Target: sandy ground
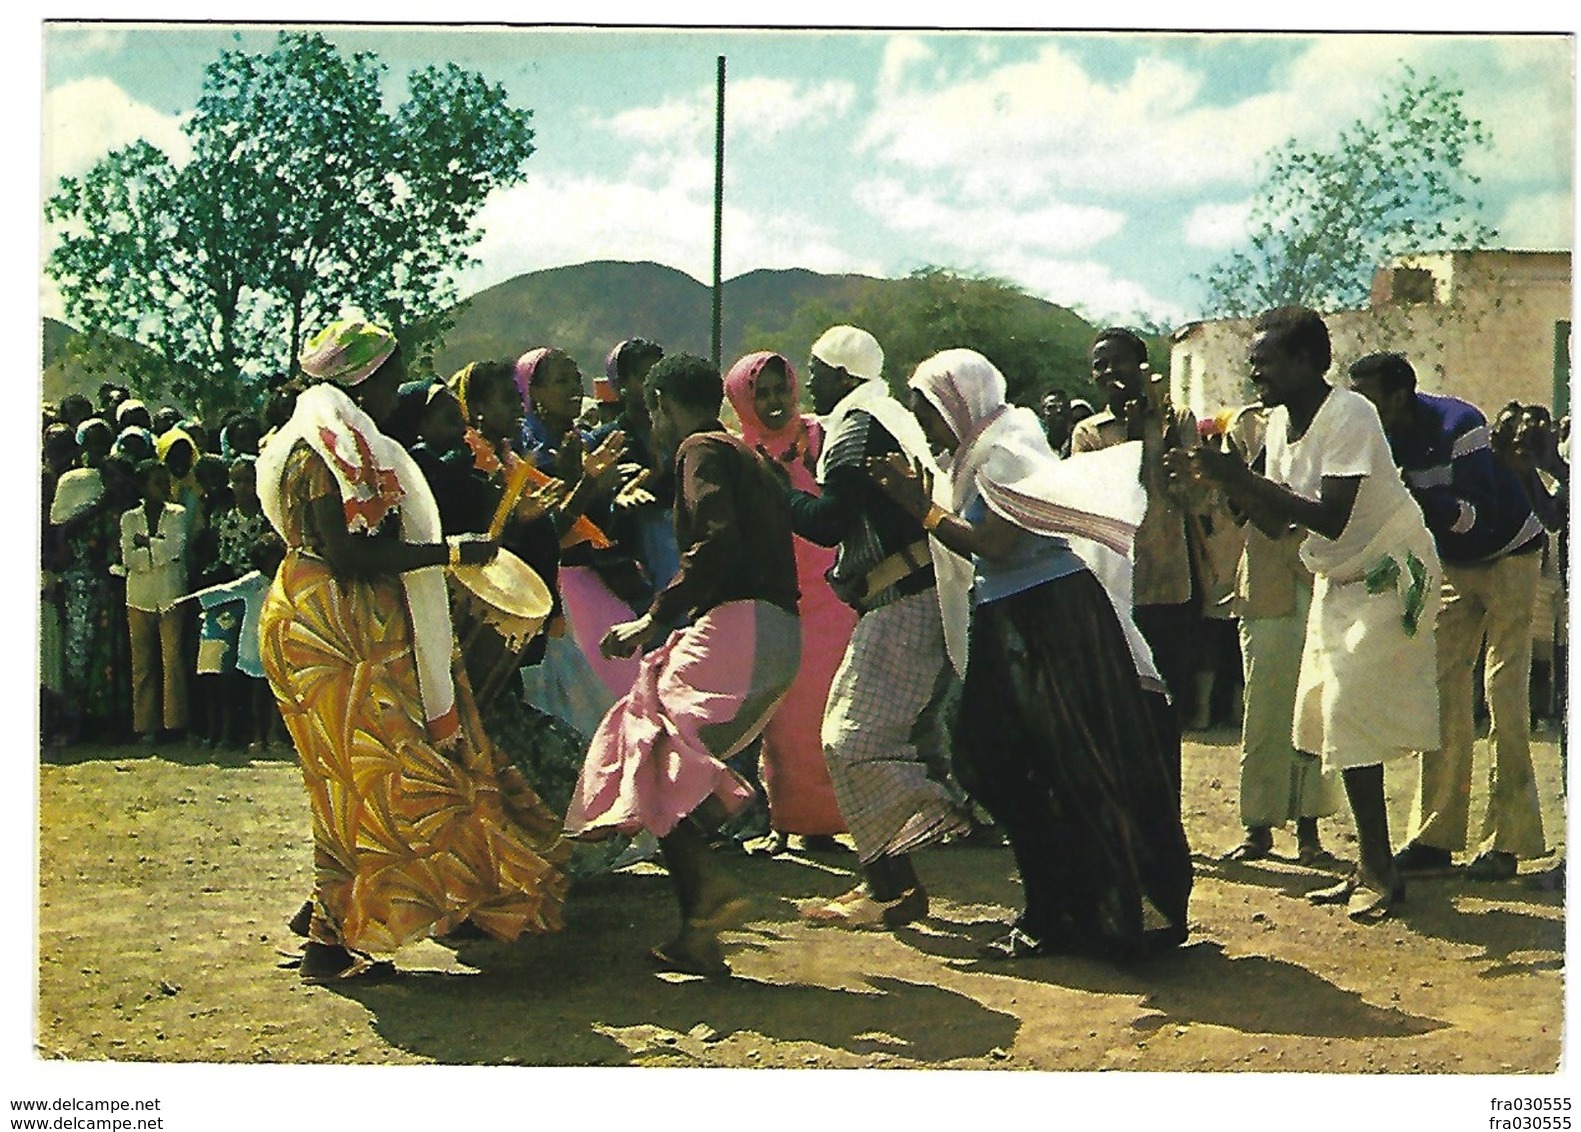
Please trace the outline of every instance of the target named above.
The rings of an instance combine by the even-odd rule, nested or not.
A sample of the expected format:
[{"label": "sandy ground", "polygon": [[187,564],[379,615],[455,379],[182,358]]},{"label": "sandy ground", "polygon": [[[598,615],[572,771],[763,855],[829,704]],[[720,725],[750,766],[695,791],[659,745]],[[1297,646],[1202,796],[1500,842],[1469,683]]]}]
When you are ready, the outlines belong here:
[{"label": "sandy ground", "polygon": [[[1187,828],[1198,863],[1189,946],[1146,967],[1126,970],[1088,959],[1048,958],[990,967],[972,958],[1017,908],[1018,890],[1008,849],[959,846],[925,851],[917,864],[935,899],[928,921],[890,934],[805,927],[792,900],[848,888],[853,855],[735,857],[732,867],[762,898],[752,922],[726,938],[735,976],[713,982],[655,974],[643,958],[674,926],[666,878],[649,864],[579,883],[562,934],[512,944],[414,945],[396,957],[404,973],[392,982],[309,988],[280,964],[285,920],[309,890],[308,814],[295,764],[282,752],[257,762],[189,747],[51,750],[40,769],[37,1055],[44,1060],[688,1066],[1548,1074],[1559,1065],[1563,1016],[1564,901],[1542,872],[1564,855],[1559,759],[1551,736],[1535,744],[1554,859],[1527,864],[1517,881],[1482,885],[1457,875],[1414,881],[1400,918],[1366,927],[1300,898],[1328,877],[1294,865],[1292,838],[1281,834],[1273,861],[1227,865],[1212,860],[1238,839],[1236,736],[1218,731],[1189,737],[1185,755]],[[1388,774],[1396,839],[1403,833],[1415,766],[1400,763]],[[1343,857],[1355,855],[1348,818],[1325,822],[1326,842]]]}]

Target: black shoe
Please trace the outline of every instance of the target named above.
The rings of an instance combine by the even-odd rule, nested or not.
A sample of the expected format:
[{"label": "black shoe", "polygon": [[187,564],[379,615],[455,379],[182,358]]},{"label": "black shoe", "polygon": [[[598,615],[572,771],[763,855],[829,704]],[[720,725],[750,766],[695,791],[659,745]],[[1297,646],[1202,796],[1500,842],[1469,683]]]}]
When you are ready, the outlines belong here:
[{"label": "black shoe", "polygon": [[1448,850],[1412,841],[1402,848],[1394,857],[1394,865],[1399,872],[1422,872],[1449,869],[1452,865],[1452,852]]},{"label": "black shoe", "polygon": [[1490,851],[1480,855],[1466,867],[1466,874],[1469,879],[1478,881],[1499,882],[1513,879],[1517,875],[1518,861],[1514,854],[1503,851]]}]

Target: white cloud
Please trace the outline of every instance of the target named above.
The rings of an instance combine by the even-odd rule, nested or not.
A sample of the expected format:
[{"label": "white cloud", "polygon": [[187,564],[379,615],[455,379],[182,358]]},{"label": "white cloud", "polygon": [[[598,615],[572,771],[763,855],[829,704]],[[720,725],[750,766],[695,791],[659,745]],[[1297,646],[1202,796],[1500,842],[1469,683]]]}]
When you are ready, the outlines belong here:
[{"label": "white cloud", "polygon": [[1495,226],[1499,234],[1496,243],[1504,247],[1540,250],[1567,250],[1573,247],[1573,200],[1570,194],[1551,192],[1522,196],[1513,200]]},{"label": "white cloud", "polygon": [[1237,202],[1199,205],[1186,217],[1183,230],[1185,242],[1191,246],[1216,251],[1232,247],[1242,242],[1248,234],[1247,224],[1253,203],[1250,199]]},{"label": "white cloud", "polygon": [[1075,57],[1057,43],[1047,44],[1032,59],[981,69],[961,78],[922,73],[931,57],[924,45],[904,40],[891,42],[878,88],[879,104],[859,138],[859,147],[885,160],[927,173],[951,172],[964,179],[1003,176],[1018,197],[1052,189],[1089,194],[1162,192],[1199,184],[1243,180],[1268,142],[1259,132],[1251,136],[1228,110],[1193,108],[1202,81],[1198,74],[1171,62],[1144,61],[1122,82],[1111,85],[1090,78]]},{"label": "white cloud", "polygon": [[726,95],[727,132],[739,132],[741,139],[756,144],[773,141],[789,131],[810,122],[817,123],[846,114],[854,100],[855,90],[851,83],[831,80],[812,86],[765,78],[747,78],[731,84]]},{"label": "white cloud", "polygon": [[1188,320],[1188,312],[1175,302],[1159,297],[1142,284],[1116,275],[1109,266],[1096,261],[1054,257],[1043,258],[1027,254],[1023,248],[1005,248],[985,267],[991,274],[1012,280],[1031,293],[1056,304],[1076,310],[1092,321],[1134,325],[1144,321],[1178,325]]},{"label": "white cloud", "polygon": [[1112,209],[1052,201],[1026,209],[991,205],[971,207],[933,193],[912,191],[904,182],[888,178],[880,178],[854,186],[852,197],[890,230],[910,236],[922,236],[935,245],[982,256],[1005,244],[1018,244],[1027,249],[1059,255],[1084,250],[1122,230],[1125,215]]},{"label": "white cloud", "polygon": [[1141,53],[1131,73],[1110,83],[1088,75],[1076,55],[1057,42],[1046,43],[1034,57],[995,65],[980,58],[956,74],[944,74],[926,40],[901,36],[889,42],[876,88],[878,106],[859,137],[859,146],[878,158],[919,172],[958,176],[963,186],[993,175],[1012,196],[1027,197],[1052,190],[1091,196],[1176,194],[1254,182],[1260,157],[1291,137],[1319,145],[1376,105],[1383,84],[1406,66],[1468,86],[1466,109],[1489,125],[1497,148],[1472,170],[1496,177],[1550,177],[1567,174],[1571,164],[1570,48],[1560,36],[1520,40],[1411,35],[1318,36],[1271,79],[1271,88],[1229,104],[1204,104],[1199,97],[1204,78],[1198,71]]},{"label": "white cloud", "polygon": [[[773,142],[792,129],[846,114],[855,98],[855,88],[848,82],[831,80],[813,85],[760,77],[744,77],[730,81],[726,95],[727,144],[760,144]],[[629,109],[595,124],[635,144],[655,150],[707,147],[711,153],[716,122],[715,89],[710,86],[656,105]]]},{"label": "white cloud", "polygon": [[164,113],[133,99],[114,82],[105,78],[90,78],[64,84],[47,92],[43,100],[43,173],[45,187],[52,188],[61,176],[81,175],[108,152],[143,138],[166,153],[178,167],[190,158],[190,146],[180,127],[184,117]]},{"label": "white cloud", "polygon": [[[464,295],[530,271],[594,260],[652,261],[677,268],[703,282],[711,278],[713,226],[712,195],[702,197],[677,184],[606,181],[588,177],[546,175],[493,196],[475,222],[484,234],[473,251],[479,262],[458,279]],[[880,265],[850,255],[827,228],[806,216],[781,210],[763,216],[727,206],[724,219],[724,273],[727,278],[758,268],[800,267],[823,272],[882,273]]]},{"label": "white cloud", "polygon": [[934,54],[922,38],[912,35],[891,37],[886,43],[876,86],[879,91],[886,94],[895,90],[904,82],[908,73],[920,65],[934,59]]}]

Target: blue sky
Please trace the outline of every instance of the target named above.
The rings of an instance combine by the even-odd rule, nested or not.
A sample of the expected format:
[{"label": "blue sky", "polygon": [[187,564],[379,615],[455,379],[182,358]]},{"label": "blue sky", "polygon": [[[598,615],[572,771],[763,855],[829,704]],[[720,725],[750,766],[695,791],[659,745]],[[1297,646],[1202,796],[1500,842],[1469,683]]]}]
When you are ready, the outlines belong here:
[{"label": "blue sky", "polygon": [[[461,277],[463,294],[530,270],[600,258],[658,260],[706,281],[711,271],[714,58],[727,55],[729,78],[724,272],[727,277],[763,266],[895,276],[928,264],[1005,276],[1033,293],[1099,318],[1178,323],[1202,314],[1199,276],[1243,235],[1261,156],[1289,136],[1320,142],[1376,103],[1382,79],[1404,63],[1465,88],[1467,110],[1489,127],[1495,145],[1475,158],[1487,211],[1504,247],[1570,248],[1573,228],[1573,40],[1563,35],[1032,32],[523,28],[322,27],[342,50],[373,50],[388,66],[392,100],[411,68],[452,60],[503,84],[516,104],[533,109],[537,148],[525,184],[497,194],[483,210],[477,264]],[[44,33],[44,180],[82,170],[108,149],[142,135],[180,158],[180,122],[196,101],[204,66],[228,45],[267,51],[276,27],[51,25]],[[58,313],[58,298],[44,288],[44,313]]]}]

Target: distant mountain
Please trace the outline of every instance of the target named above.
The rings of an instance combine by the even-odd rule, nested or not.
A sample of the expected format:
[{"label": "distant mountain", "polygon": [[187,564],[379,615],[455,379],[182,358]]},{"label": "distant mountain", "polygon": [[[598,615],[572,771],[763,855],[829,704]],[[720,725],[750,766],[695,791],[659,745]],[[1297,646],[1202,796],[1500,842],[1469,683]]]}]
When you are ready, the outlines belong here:
[{"label": "distant mountain", "polygon": [[[669,352],[710,353],[712,310],[710,288],[678,270],[652,263],[602,261],[523,274],[470,297],[453,310],[454,325],[434,360],[435,371],[446,376],[472,360],[513,358],[536,346],[555,345],[572,355],[588,379],[602,373],[607,352],[617,342],[636,335],[659,342]],[[827,275],[803,269],[761,270],[724,281],[721,354],[724,366],[752,349],[777,348],[800,366],[807,346],[825,323],[808,323],[805,312],[812,305],[838,321],[891,290],[923,286],[914,279],[886,280],[851,274]],[[1042,373],[1009,374],[1013,388],[1044,388],[1052,379],[1090,398],[1085,358],[1095,328],[1077,313],[1027,294],[1012,300],[1024,319],[1049,345]],[[907,357],[902,346],[891,359],[897,371],[922,359]],[[1168,343],[1153,352],[1167,365]],[[944,311],[942,325],[953,321]]]},{"label": "distant mountain", "polygon": [[[707,356],[711,348],[712,302],[710,288],[678,270],[649,262],[601,261],[528,273],[486,289],[457,305],[454,325],[435,357],[435,369],[444,376],[475,360],[513,358],[537,346],[555,345],[576,359],[587,378],[603,373],[607,351],[619,341],[638,336],[661,343],[669,353],[686,352]],[[878,281],[855,275],[822,275],[808,270],[756,270],[723,283],[722,350],[726,364],[748,350],[749,336],[782,330],[801,306],[816,299],[836,308],[850,304],[862,287]]]},{"label": "distant mountain", "polygon": [[[54,402],[71,393],[81,393],[97,404],[99,384],[114,379],[134,387],[139,383],[121,376],[121,371],[146,372],[155,353],[135,342],[111,335],[89,343],[75,327],[47,317],[42,320],[42,350],[41,395],[43,401]],[[137,389],[137,396],[154,399],[162,404],[178,404],[161,390]],[[168,364],[151,367],[157,370],[170,370]]]},{"label": "distant mountain", "polygon": [[[669,352],[710,353],[712,308],[709,287],[680,271],[650,262],[599,261],[523,274],[473,295],[452,309],[453,325],[433,360],[432,370],[445,377],[474,360],[511,359],[534,347],[553,344],[573,355],[589,381],[602,372],[608,349],[622,339],[640,336],[659,342]],[[851,274],[827,275],[802,269],[762,270],[745,273],[723,284],[722,353],[725,365],[752,349],[781,349],[800,367],[813,338],[829,320],[842,320],[906,289],[928,286],[915,279],[886,280]],[[1014,390],[1043,389],[1053,380],[1088,397],[1085,357],[1094,328],[1078,314],[1030,295],[1017,295],[1010,302],[1034,338],[1025,343],[1031,362],[1000,359]],[[49,401],[75,390],[96,398],[105,363],[89,357],[108,358],[112,373],[118,358],[150,355],[142,346],[118,338],[88,350],[74,328],[50,318],[43,320],[43,397]],[[895,375],[922,359],[917,342],[885,341]],[[939,309],[933,329],[946,335],[962,315],[953,309]],[[1155,342],[1154,359],[1167,365],[1168,344]],[[165,401],[159,391],[139,389],[137,394]]]}]

